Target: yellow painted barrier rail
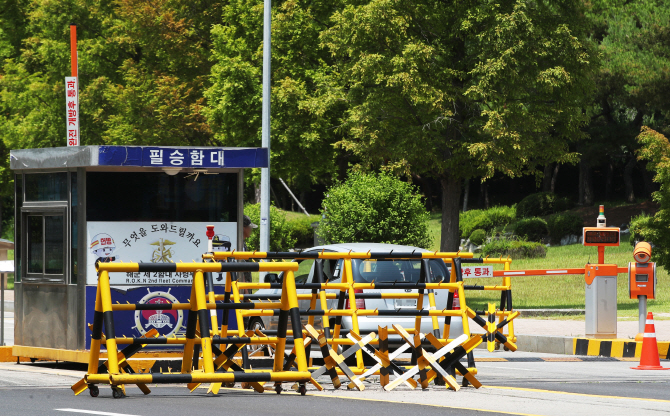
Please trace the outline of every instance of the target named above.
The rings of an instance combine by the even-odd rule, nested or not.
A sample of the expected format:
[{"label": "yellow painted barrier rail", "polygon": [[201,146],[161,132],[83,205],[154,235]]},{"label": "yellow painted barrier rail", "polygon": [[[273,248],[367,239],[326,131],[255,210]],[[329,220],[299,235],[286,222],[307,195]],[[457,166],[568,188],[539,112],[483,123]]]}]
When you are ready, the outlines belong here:
[{"label": "yellow painted barrier rail", "polygon": [[[146,385],[152,383],[187,383],[192,391],[200,383],[206,382],[213,383],[209,391],[216,393],[223,382],[247,382],[258,391],[264,391],[262,383],[273,381],[278,382],[287,381],[300,383],[303,395],[305,391],[305,383],[312,379],[307,367],[304,345],[296,342],[294,350],[297,371],[284,371],[284,356],[277,353],[272,371],[252,372],[239,368],[232,359],[235,353],[252,341],[254,332],[246,333],[247,337],[228,337],[224,328],[222,337],[213,338],[210,332],[208,308],[217,306],[213,303],[207,304],[204,272],[240,272],[253,271],[284,272],[281,301],[276,304],[280,309],[279,317],[278,334],[274,341],[277,349],[281,351],[285,348],[289,315],[291,317],[293,333],[302,332],[295,286],[294,273],[298,268],[298,263],[217,263],[97,263],[98,282],[88,370],[84,380],[92,396],[98,396],[98,384],[110,384],[115,398],[123,397],[125,393],[124,384]],[[193,274],[188,321],[184,338],[116,338],[114,331],[113,310],[128,310],[128,305],[112,305],[109,278],[111,272],[184,272]],[[117,350],[117,344],[127,343],[146,345],[160,343],[168,344],[171,340],[184,345],[181,372],[177,374],[136,374],[127,370],[128,366],[120,366],[119,359],[125,356]],[[103,324],[104,328],[104,342],[108,353],[107,374],[100,374],[99,370],[103,368],[99,364],[100,348],[103,341]],[[193,361],[196,343],[202,351],[203,371],[193,372]],[[223,352],[214,345],[215,339],[219,343],[231,344]],[[78,382],[73,388],[77,395],[86,389]],[[148,309],[152,305],[130,305],[130,307]],[[233,370],[225,373],[215,373],[218,369]],[[182,304],[175,304],[175,308],[187,308]],[[227,305],[233,308],[250,305]],[[196,338],[198,328],[200,337]],[[166,305],[157,305],[163,309]],[[244,335],[242,328],[239,335]],[[148,389],[143,391],[148,395]]]}]

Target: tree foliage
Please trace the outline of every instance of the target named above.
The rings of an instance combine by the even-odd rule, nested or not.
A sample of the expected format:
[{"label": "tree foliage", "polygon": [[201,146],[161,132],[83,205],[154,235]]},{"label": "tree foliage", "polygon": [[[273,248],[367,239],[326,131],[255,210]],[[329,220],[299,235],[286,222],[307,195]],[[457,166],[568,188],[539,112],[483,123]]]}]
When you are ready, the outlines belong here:
[{"label": "tree foliage", "polygon": [[670,228],[670,143],[665,136],[647,127],[643,127],[641,132],[637,138],[641,145],[639,152],[639,157],[647,161],[647,167],[655,173],[654,181],[660,184],[660,190],[654,193],[653,199],[661,205],[659,211],[652,217],[637,218],[635,233],[636,237],[642,237],[655,245],[653,253],[654,261],[668,269],[670,265]]},{"label": "tree foliage", "polygon": [[428,214],[420,197],[413,186],[389,174],[368,174],[352,172],[345,182],[335,185],[329,189],[323,202],[322,217],[317,233],[328,243],[367,242],[401,244],[426,248],[431,244],[427,226]]},{"label": "tree foliage", "polygon": [[533,172],[537,164],[551,161],[574,162],[578,156],[568,150],[568,142],[584,136],[579,128],[587,121],[582,110],[591,91],[595,54],[586,39],[586,23],[583,17],[581,0],[537,1],[510,0],[495,2],[472,0],[450,3],[435,1],[371,0],[365,2],[345,0],[343,8],[331,16],[332,26],[321,33],[321,42],[332,54],[335,60],[321,86],[321,93],[312,105],[317,114],[345,102],[346,107],[338,125],[344,136],[337,144],[362,158],[364,166],[426,174],[441,180],[443,193],[441,250],[456,250],[458,243],[458,205],[461,180],[478,174],[488,178],[498,171],[512,177]]},{"label": "tree foliage", "polygon": [[[332,127],[339,110],[337,106],[319,114],[309,111],[307,104],[314,98],[317,83],[329,66],[329,55],[318,46],[319,34],[324,28],[330,14],[337,6],[339,2],[314,2],[306,3],[290,0],[274,2],[272,16],[272,98],[271,149],[273,161],[272,176],[283,177],[301,190],[318,181],[328,183],[336,170],[336,154],[333,144],[337,136]],[[223,8],[223,24],[215,25],[212,32],[214,40],[213,52],[212,85],[206,92],[209,105],[207,115],[217,141],[228,146],[261,146],[263,27],[263,2],[244,0],[232,0]]]}]

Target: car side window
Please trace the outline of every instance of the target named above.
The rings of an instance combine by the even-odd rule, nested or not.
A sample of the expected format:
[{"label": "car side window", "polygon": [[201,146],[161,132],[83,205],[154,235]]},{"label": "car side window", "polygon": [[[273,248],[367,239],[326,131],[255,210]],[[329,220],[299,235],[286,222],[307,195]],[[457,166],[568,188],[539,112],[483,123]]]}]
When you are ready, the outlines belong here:
[{"label": "car side window", "polygon": [[299,266],[298,271],[295,272],[295,279],[296,283],[306,283],[311,275],[312,267],[314,263],[314,259],[307,259],[303,260],[299,260]]}]

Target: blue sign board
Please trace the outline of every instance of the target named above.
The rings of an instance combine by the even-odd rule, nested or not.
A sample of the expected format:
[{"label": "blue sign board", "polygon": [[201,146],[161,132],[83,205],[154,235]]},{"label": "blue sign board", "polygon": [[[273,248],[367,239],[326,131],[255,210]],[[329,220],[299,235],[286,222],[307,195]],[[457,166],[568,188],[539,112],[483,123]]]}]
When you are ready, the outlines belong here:
[{"label": "blue sign board", "polygon": [[[184,336],[189,313],[193,312],[186,310],[172,310],[168,307],[163,310],[116,311],[113,315],[116,337],[139,337],[150,330],[155,329],[159,332],[159,336],[169,337],[176,336]],[[188,303],[191,295],[191,286],[146,286],[125,289],[111,288],[112,303],[158,304],[183,303]],[[97,286],[86,286],[86,322],[92,323],[94,318]],[[230,331],[237,331],[237,323],[235,311],[231,309],[229,313],[228,326]],[[92,331],[87,327],[86,332],[86,349],[90,349]],[[215,285],[215,294],[225,294],[224,286]],[[223,310],[217,310],[218,326],[223,322]],[[152,348],[175,348],[175,345],[150,346]]]},{"label": "blue sign board", "polygon": [[228,148],[198,147],[151,147],[129,146],[99,146],[98,165],[104,166],[168,167],[189,168],[241,168],[268,167],[269,163],[268,148]]}]

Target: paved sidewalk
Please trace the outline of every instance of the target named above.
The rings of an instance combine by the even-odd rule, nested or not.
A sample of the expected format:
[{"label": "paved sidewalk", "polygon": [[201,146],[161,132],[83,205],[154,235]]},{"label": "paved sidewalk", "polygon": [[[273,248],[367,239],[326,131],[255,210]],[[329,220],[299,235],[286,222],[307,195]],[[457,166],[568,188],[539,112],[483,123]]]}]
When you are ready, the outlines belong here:
[{"label": "paved sidewalk", "polygon": [[[582,320],[559,320],[522,318],[520,317],[514,320],[514,328],[515,334],[546,336],[557,336],[584,337],[585,333],[585,322]],[[618,321],[617,326],[617,339],[634,339],[638,331],[639,324],[637,320],[634,321]],[[670,341],[670,320],[654,320],[657,341]]]}]

